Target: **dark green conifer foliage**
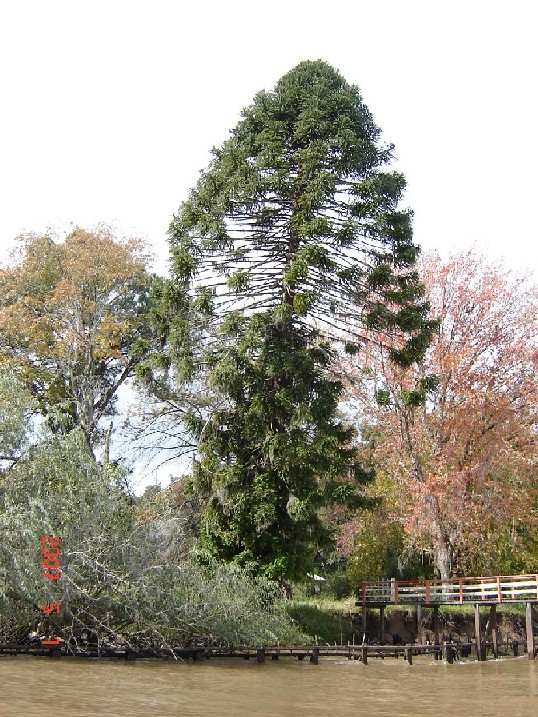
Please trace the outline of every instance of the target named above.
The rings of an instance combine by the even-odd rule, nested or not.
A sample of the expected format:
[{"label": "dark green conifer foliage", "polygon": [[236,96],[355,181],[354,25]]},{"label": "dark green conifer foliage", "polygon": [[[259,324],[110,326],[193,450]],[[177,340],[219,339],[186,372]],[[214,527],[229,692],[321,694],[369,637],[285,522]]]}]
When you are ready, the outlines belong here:
[{"label": "dark green conifer foliage", "polygon": [[[358,487],[369,475],[357,465],[351,430],[336,417],[341,385],[330,377],[331,360],[345,329],[347,350],[363,338],[363,331],[373,329],[393,347],[393,360],[405,365],[420,359],[428,345],[433,327],[414,266],[418,248],[412,243],[411,212],[397,208],[405,186],[403,175],[386,170],[393,148],[380,144],[380,133],[357,88],[348,84],[337,71],[322,61],[306,61],[287,73],[272,91],[259,93],[223,146],[213,150],[213,159],[170,227],[174,296],[168,315],[164,307],[167,343],[177,377],[194,382],[203,379],[215,395],[217,408],[206,416],[190,417],[190,429],[197,435],[199,448],[193,476],[193,490],[205,495],[207,508],[201,522],[201,539],[212,555],[255,565],[257,570],[275,578],[293,577],[304,571],[320,546],[331,537],[319,518],[319,509],[333,502],[360,502]],[[185,307],[178,315],[172,307]]]}]

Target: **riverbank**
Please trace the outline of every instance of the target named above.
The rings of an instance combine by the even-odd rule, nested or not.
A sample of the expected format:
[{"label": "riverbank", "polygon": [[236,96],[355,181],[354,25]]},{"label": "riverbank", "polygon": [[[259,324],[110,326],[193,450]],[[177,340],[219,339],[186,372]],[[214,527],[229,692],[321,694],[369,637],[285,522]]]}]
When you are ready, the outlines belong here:
[{"label": "riverbank", "polygon": [[[34,633],[22,639],[0,639],[0,654],[4,655],[25,653],[47,655],[61,654],[94,657],[117,657],[126,659],[150,657],[166,657],[195,660],[216,656],[222,649],[222,655],[232,655],[250,659],[262,645],[287,646],[299,656],[314,658],[313,647],[339,646],[343,656],[347,655],[346,646],[370,646],[401,647],[422,646],[435,647],[438,657],[448,645],[476,647],[476,633],[475,614],[472,606],[438,606],[439,623],[436,635],[432,610],[386,606],[381,624],[379,608],[367,609],[365,617],[361,608],[356,606],[353,598],[338,601],[327,599],[302,599],[291,600],[285,607],[292,639],[275,636],[271,639],[253,640],[191,640],[187,642],[155,641],[142,633],[122,636],[111,632],[103,637],[89,631],[67,636],[58,633],[57,637],[61,644],[46,646],[42,644],[43,637]],[[502,654],[517,654],[516,643],[520,648],[525,645],[526,631],[524,607],[502,604],[496,610],[497,626],[495,641],[498,646],[504,646]],[[489,634],[483,633],[481,638],[485,649]],[[237,653],[237,646],[242,646],[241,650],[247,650],[248,654]],[[350,658],[358,659],[354,653]]]},{"label": "riverbank", "polygon": [[[362,610],[356,606],[353,597],[340,601],[325,599],[303,599],[291,601],[288,607],[288,612],[297,625],[298,629],[319,644],[362,644],[364,634],[368,643],[401,644],[415,644],[419,634],[416,608],[405,609],[393,607],[386,607],[384,615],[384,633],[381,641],[379,610],[374,609],[368,610],[366,630],[362,623]],[[461,606],[442,606],[439,610],[439,625],[441,642],[469,643],[475,638],[474,610],[472,606]],[[522,640],[525,636],[525,614],[524,607],[509,605],[498,605],[497,612],[499,642],[510,642],[516,640]],[[434,642],[434,629],[431,611],[423,609],[420,616],[423,641]]]}]

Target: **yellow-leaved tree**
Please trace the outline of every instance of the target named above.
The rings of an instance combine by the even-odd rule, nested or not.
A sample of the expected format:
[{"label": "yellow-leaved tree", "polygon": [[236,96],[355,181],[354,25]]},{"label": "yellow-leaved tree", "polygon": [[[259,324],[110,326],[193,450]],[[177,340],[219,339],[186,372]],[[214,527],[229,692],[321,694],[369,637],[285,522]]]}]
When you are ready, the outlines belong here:
[{"label": "yellow-leaved tree", "polygon": [[148,300],[151,278],[145,245],[138,239],[117,240],[107,228],[91,232],[76,228],[63,242],[55,242],[49,235],[29,235],[22,238],[8,265],[0,271],[0,363],[16,371],[36,398],[41,412],[55,432],[68,432],[78,425],[82,430],[91,453],[103,437],[101,419],[113,414],[118,388],[130,377],[149,347],[147,322]]}]

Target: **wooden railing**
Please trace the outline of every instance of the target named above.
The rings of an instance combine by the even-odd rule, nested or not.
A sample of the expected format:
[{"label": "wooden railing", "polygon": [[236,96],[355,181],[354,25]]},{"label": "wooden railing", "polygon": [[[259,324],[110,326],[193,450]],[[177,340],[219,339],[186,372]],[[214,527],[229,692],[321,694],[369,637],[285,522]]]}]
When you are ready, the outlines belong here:
[{"label": "wooden railing", "polygon": [[384,580],[362,582],[361,600],[364,607],[370,604],[426,604],[476,603],[483,601],[499,603],[506,602],[523,602],[531,600],[538,600],[538,574],[509,576],[453,578],[449,580],[432,580],[410,581]]}]

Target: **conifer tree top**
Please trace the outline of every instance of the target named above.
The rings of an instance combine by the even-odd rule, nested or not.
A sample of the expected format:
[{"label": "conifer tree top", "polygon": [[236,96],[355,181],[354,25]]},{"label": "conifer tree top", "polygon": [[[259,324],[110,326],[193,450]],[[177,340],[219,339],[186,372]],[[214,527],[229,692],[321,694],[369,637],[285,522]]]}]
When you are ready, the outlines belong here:
[{"label": "conifer tree top", "polygon": [[311,327],[314,323],[333,339],[352,323],[357,340],[361,339],[361,325],[392,338],[397,334],[404,337],[392,355],[401,363],[411,363],[424,353],[431,331],[422,289],[413,266],[419,250],[412,242],[411,212],[398,206],[406,186],[403,175],[388,169],[393,147],[380,143],[380,133],[356,86],[348,84],[339,72],[321,60],[302,62],[281,78],[273,90],[258,93],[225,143],[213,150],[213,159],[170,227],[170,238],[176,277],[197,292],[197,306],[220,322],[231,313],[246,315],[270,310],[276,321]]}]

